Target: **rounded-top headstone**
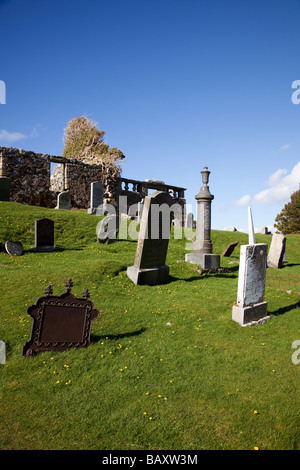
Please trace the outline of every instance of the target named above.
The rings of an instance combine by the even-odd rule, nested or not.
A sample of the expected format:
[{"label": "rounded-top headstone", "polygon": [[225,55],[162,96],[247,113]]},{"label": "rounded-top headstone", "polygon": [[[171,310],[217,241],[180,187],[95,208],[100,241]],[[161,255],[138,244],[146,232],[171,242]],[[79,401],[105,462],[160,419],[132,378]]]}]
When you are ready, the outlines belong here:
[{"label": "rounded-top headstone", "polygon": [[6,242],[5,247],[7,253],[11,256],[21,256],[23,253],[23,246],[21,242],[17,241],[10,241],[10,240]]}]

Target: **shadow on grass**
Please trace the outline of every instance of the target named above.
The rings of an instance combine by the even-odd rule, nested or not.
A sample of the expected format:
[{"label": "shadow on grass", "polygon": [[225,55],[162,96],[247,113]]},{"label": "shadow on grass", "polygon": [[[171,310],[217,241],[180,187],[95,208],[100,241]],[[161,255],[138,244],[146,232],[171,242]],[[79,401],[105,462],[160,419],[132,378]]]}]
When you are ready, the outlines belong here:
[{"label": "shadow on grass", "polygon": [[117,340],[124,338],[137,336],[145,332],[146,330],[146,328],[141,328],[140,330],[136,330],[136,331],[118,334],[112,335],[106,334],[108,335],[104,335],[98,336],[100,335],[95,335],[91,334],[90,336],[91,342],[95,343],[102,340],[106,339]]},{"label": "shadow on grass", "polygon": [[289,311],[300,307],[300,301],[299,301],[294,304],[286,306],[287,307],[282,307],[272,312],[273,311],[269,312],[268,310],[268,314],[271,315],[277,316],[280,315],[287,313]]}]

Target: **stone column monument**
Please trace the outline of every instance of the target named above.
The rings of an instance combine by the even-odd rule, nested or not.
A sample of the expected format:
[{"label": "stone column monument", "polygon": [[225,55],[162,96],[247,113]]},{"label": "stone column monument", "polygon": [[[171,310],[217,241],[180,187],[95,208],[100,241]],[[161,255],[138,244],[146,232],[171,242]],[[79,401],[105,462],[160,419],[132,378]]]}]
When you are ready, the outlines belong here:
[{"label": "stone column monument", "polygon": [[196,235],[196,240],[194,243],[194,249],[192,253],[187,253],[185,256],[185,261],[199,265],[205,269],[214,268],[220,268],[220,255],[216,255],[212,254],[213,250],[213,246],[211,240],[211,203],[214,198],[214,196],[210,193],[208,184],[210,172],[206,166],[202,172],[201,171],[203,184],[199,192],[195,197],[197,201],[197,212]]}]

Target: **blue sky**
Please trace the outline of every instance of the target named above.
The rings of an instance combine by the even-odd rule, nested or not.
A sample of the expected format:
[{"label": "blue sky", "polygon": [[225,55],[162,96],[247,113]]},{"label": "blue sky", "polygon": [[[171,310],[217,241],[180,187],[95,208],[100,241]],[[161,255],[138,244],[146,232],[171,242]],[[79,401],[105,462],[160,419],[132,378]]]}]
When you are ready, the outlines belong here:
[{"label": "blue sky", "polygon": [[112,0],[108,1],[96,0],[0,0],[0,79],[6,84],[6,104],[0,104],[0,144],[60,156],[63,150],[63,131],[70,119],[84,114],[97,123],[99,128],[105,131],[107,144],[121,149],[126,156],[123,172],[124,177],[136,179],[156,179],[187,188],[186,200],[196,215],[195,197],[201,186],[201,171],[206,165],[211,172],[209,186],[215,197],[212,203],[212,228],[219,229],[232,225],[247,232],[248,204],[252,209],[254,224],[258,231],[264,226],[272,227],[276,216],[290,199],[290,194],[300,187],[300,105],[292,103],[292,82],[300,80],[299,59],[300,30],[299,26],[300,0]]}]

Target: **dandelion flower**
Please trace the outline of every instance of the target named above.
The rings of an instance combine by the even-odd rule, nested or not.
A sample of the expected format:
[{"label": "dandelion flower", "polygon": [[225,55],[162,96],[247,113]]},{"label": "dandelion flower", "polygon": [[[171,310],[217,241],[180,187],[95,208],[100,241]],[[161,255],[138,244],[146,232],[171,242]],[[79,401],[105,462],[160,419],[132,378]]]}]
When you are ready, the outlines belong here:
[{"label": "dandelion flower", "polygon": [[258,414],[260,413],[256,410],[254,410],[254,414]]}]

